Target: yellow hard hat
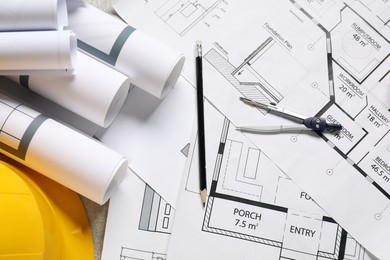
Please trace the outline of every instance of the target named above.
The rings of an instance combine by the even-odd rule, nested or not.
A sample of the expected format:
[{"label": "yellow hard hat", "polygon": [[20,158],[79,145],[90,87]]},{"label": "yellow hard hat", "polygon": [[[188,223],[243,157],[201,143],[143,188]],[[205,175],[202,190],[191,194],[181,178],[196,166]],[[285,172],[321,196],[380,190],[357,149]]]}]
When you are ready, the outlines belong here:
[{"label": "yellow hard hat", "polygon": [[10,259],[15,260],[38,260],[45,259],[56,260],[93,259],[94,257],[92,237],[88,220],[78,194],[38,173],[22,165],[2,156],[0,160],[0,260]]}]

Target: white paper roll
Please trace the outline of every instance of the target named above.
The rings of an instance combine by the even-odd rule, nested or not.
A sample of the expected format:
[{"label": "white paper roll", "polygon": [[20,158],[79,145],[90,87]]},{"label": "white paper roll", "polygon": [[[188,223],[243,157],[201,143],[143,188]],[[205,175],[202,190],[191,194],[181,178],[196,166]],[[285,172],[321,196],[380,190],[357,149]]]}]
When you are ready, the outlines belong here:
[{"label": "white paper roll", "polygon": [[67,23],[67,9],[65,0],[35,0],[31,1],[19,0],[13,0],[11,1],[2,1],[0,11],[0,31],[41,30],[55,30],[62,29]]},{"label": "white paper roll", "polygon": [[67,30],[65,31],[45,31],[11,32],[4,32],[0,33],[0,75],[4,75],[27,74],[37,72],[62,71],[73,71],[76,61],[77,53],[77,41],[76,37],[72,31]]},{"label": "white paper roll", "polygon": [[79,0],[70,0],[68,3],[68,9],[69,29],[73,30],[76,34],[78,39],[78,47],[84,51],[115,67],[118,70],[129,76],[133,84],[159,98],[163,98],[175,84],[181,72],[184,62],[184,56],[177,51],[135,29],[118,19],[94,7]]},{"label": "white paper roll", "polygon": [[90,199],[100,204],[104,204],[108,199],[117,185],[122,179],[126,171],[128,163],[124,156],[108,148],[101,143],[57,122],[22,104],[0,93],[0,142],[0,151],[10,157]]},{"label": "white paper roll", "polygon": [[126,100],[130,85],[130,80],[127,76],[79,51],[77,68],[72,75],[41,75],[19,76],[9,76],[9,78],[52,101],[89,120],[102,127],[108,127],[113,121]]}]

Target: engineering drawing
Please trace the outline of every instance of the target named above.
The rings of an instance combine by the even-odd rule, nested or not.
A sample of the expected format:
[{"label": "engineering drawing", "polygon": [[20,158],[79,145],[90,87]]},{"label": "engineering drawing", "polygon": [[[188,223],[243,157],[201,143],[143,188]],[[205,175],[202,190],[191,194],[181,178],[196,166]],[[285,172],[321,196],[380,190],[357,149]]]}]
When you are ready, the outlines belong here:
[{"label": "engineering drawing", "polygon": [[165,200],[153,190],[149,185],[145,184],[145,189],[142,206],[139,224],[139,228],[140,230],[166,233],[170,234],[172,223],[172,218],[174,210]]},{"label": "engineering drawing", "polygon": [[[356,217],[362,211],[357,201],[351,202],[347,196],[340,200],[344,193],[356,193],[352,187],[337,191],[331,196],[325,197],[325,190],[316,185],[306,186],[321,181],[330,187],[347,181],[365,190],[364,196],[375,198],[375,203],[369,205],[376,210],[366,208],[364,219],[371,218],[370,225],[386,225],[390,194],[389,145],[390,104],[383,99],[389,91],[384,88],[384,81],[389,81],[390,30],[379,30],[365,17],[373,14],[361,11],[362,6],[355,3],[329,2],[320,8],[317,1],[289,1],[295,8],[290,8],[291,19],[305,22],[305,28],[296,31],[291,26],[287,32],[277,21],[268,20],[262,25],[265,33],[259,44],[239,60],[231,58],[233,50],[226,47],[221,39],[205,52],[205,73],[212,79],[205,87],[206,97],[235,124],[277,124],[277,119],[260,108],[256,114],[253,110],[243,109],[237,97],[243,96],[264,103],[282,103],[284,107],[291,107],[303,93],[310,97],[306,105],[312,106],[303,110],[316,111],[311,116],[323,116],[330,122],[342,122],[343,130],[312,134],[295,133],[268,135],[245,133],[257,148],[244,148],[241,142],[227,139],[219,145],[221,153],[214,174],[202,229],[208,232],[269,245],[279,249],[280,259],[367,259],[369,255],[349,253],[347,244],[354,240],[329,215],[305,217],[305,221],[299,220],[290,208],[262,202],[263,193],[271,184],[258,187],[255,180],[247,187],[240,190],[249,179],[243,177],[246,173],[255,178],[262,154],[266,153],[267,157],[293,180],[300,180],[307,192],[317,198],[322,198],[318,202],[331,213],[340,212],[338,207],[352,207]],[[245,218],[236,218],[235,226],[220,220],[228,214],[234,212],[240,212],[244,215],[253,214],[262,218],[256,221]],[[290,38],[293,33],[301,34],[300,47],[306,42],[307,57],[314,57],[310,62],[297,55],[297,38]],[[275,227],[267,235],[267,214],[271,215],[275,224],[280,216],[281,227],[291,227],[278,233]],[[360,231],[351,227],[353,222],[334,213],[338,221],[356,236]],[[320,78],[308,64],[315,64],[314,56],[324,61]],[[295,231],[310,241],[300,250],[297,237],[289,241]],[[315,165],[309,162],[316,162],[315,172],[312,176],[305,176],[308,167]],[[323,248],[323,244],[327,244],[325,237],[333,241],[334,248]],[[246,160],[253,160],[259,158],[253,165],[238,166]],[[244,159],[237,155],[229,156],[234,149],[248,157]],[[370,247],[378,244],[357,236]],[[235,203],[228,204],[226,200],[244,203],[241,210]],[[313,37],[309,34],[310,30],[316,31]],[[311,139],[313,135],[318,137],[314,143]],[[275,144],[279,146],[281,151],[274,149]],[[255,204],[251,199],[261,199]],[[279,195],[284,191],[278,187]],[[378,22],[384,19],[376,16]],[[280,74],[289,75],[283,79]],[[382,26],[388,27],[387,20]],[[315,223],[320,227],[316,232]],[[259,204],[264,208],[259,212]],[[246,166],[253,170],[247,172]],[[280,65],[276,60],[284,61]],[[225,129],[222,133],[231,133]],[[339,18],[334,20],[334,13]],[[276,71],[274,64],[279,64]],[[294,219],[301,224],[294,224]],[[303,228],[311,225],[312,229]],[[313,248],[307,247],[312,242]],[[231,166],[235,159],[237,164]]]},{"label": "engineering drawing", "polygon": [[[208,167],[212,180],[208,200],[204,211],[201,230],[184,229],[185,222],[179,221],[177,229],[173,231],[173,243],[176,247],[175,232],[179,232],[180,238],[183,230],[198,239],[201,232],[211,233],[220,237],[217,247],[229,240],[245,241],[258,245],[254,254],[272,259],[327,259],[366,260],[371,259],[365,250],[339,225],[320,208],[316,204],[308,194],[297,187],[272,161],[269,157],[252,143],[243,135],[235,130],[235,126],[225,117],[212,110],[211,106],[207,104],[206,113],[211,117],[206,125],[206,131],[212,136],[219,137],[219,141],[214,140],[208,142],[207,151],[213,151],[217,154],[208,154],[207,158],[212,167]],[[198,176],[196,160],[192,157],[192,163],[185,181],[185,192],[183,196],[198,199],[196,180]],[[183,245],[189,255],[195,254],[190,245]],[[186,200],[188,206],[179,205],[179,208],[185,210],[193,205]],[[250,257],[246,250],[241,252],[241,257]],[[197,154],[195,144],[191,156]],[[195,255],[188,259],[196,259],[200,255]],[[202,243],[209,243],[200,241],[198,246],[203,247]],[[174,251],[173,260],[177,257]],[[229,259],[235,259],[233,254]]]},{"label": "engineering drawing", "polygon": [[[261,1],[249,0],[244,3],[237,1],[223,2],[225,11],[223,19],[209,27],[198,22],[177,31],[157,11],[166,1],[150,3],[143,8],[139,5],[143,20],[131,19],[133,24],[176,46],[191,60],[194,42],[201,39],[203,43],[204,61],[204,92],[207,99],[223,115],[216,115],[210,108],[205,115],[212,118],[209,129],[220,129],[220,133],[206,132],[208,172],[214,174],[209,180],[209,198],[205,211],[193,209],[199,199],[197,180],[196,157],[192,162],[184,192],[177,210],[168,255],[170,259],[198,259],[202,257],[181,242],[188,236],[199,239],[204,254],[210,258],[239,259],[244,252],[249,260],[260,256],[270,259],[375,259],[367,250],[382,259],[389,259],[390,251],[387,245],[390,241],[390,237],[386,231],[390,229],[390,126],[390,1],[354,0],[339,1],[305,0]],[[301,114],[326,118],[330,122],[339,122],[344,127],[339,131],[281,133],[269,134],[239,133],[234,126],[253,125],[280,125],[286,123],[284,119],[245,104],[238,99],[243,96],[265,103],[274,103]],[[190,81],[194,79],[193,69],[185,69],[182,74]],[[310,199],[305,201],[302,188]],[[352,237],[367,249],[363,249]],[[177,38],[173,39],[172,29]],[[150,22],[145,24],[145,16]]]},{"label": "engineering drawing", "polygon": [[178,0],[168,0],[154,12],[158,16],[178,34],[181,36],[188,32],[189,30],[199,22],[202,21],[209,26],[209,25],[205,20],[205,16],[210,16],[219,17],[221,13],[225,12],[223,8],[218,6],[225,1],[221,0],[202,0],[198,1]]}]

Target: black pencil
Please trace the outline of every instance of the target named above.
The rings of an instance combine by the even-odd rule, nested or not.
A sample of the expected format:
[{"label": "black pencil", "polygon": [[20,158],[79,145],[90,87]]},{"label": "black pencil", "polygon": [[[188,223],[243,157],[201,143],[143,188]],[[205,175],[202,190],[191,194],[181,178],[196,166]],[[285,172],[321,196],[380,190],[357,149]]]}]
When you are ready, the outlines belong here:
[{"label": "black pencil", "polygon": [[196,61],[196,77],[197,99],[197,113],[198,131],[199,165],[200,188],[200,192],[201,200],[204,206],[205,206],[207,191],[206,166],[205,140],[204,119],[204,114],[203,91],[203,80],[202,57],[202,42],[197,40],[196,45],[197,52]]}]

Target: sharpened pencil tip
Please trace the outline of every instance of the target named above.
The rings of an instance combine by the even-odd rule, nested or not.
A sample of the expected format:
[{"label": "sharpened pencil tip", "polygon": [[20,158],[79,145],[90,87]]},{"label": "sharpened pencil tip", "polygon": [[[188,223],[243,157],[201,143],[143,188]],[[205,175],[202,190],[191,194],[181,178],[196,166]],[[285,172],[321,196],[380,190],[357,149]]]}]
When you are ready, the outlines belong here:
[{"label": "sharpened pencil tip", "polygon": [[201,199],[203,206],[205,206],[207,195],[207,190],[206,188],[200,191]]}]

